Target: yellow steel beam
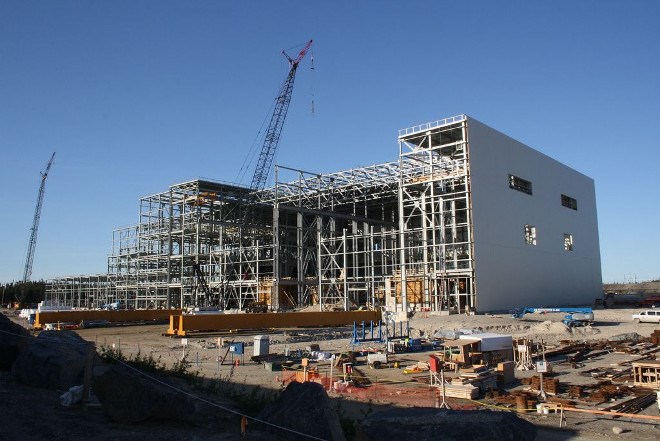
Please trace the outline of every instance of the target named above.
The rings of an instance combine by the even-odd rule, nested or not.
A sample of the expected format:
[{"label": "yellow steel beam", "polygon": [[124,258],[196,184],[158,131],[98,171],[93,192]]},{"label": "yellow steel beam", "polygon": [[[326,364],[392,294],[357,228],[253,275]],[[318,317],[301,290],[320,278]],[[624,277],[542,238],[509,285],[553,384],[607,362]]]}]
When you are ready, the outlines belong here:
[{"label": "yellow steel beam", "polygon": [[166,334],[184,336],[191,332],[210,332],[224,330],[300,327],[340,326],[371,321],[378,322],[381,318],[380,311],[341,311],[337,312],[304,312],[282,313],[220,314],[188,315],[171,315],[169,328]]},{"label": "yellow steel beam", "polygon": [[87,310],[65,311],[44,311],[36,313],[34,329],[42,329],[46,323],[79,323],[85,321],[96,321],[121,322],[155,321],[158,320],[166,321],[172,314],[180,314],[183,312],[179,309],[173,310],[154,310]]}]

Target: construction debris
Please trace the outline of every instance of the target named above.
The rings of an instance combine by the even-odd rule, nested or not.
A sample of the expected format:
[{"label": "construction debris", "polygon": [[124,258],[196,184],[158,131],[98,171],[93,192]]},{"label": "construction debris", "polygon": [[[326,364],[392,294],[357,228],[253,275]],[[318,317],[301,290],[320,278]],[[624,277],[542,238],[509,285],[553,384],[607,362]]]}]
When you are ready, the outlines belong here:
[{"label": "construction debris", "polygon": [[634,382],[634,386],[653,389],[657,390],[660,389],[660,361],[647,361],[641,362],[637,361],[632,363]]}]

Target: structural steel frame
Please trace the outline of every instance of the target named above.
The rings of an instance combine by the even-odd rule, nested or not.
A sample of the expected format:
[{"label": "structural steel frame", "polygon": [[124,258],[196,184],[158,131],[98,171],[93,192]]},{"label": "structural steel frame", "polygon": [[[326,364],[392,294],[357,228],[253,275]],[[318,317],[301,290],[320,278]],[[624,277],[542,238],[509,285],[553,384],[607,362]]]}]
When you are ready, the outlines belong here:
[{"label": "structural steel frame", "polygon": [[475,294],[472,214],[470,195],[470,176],[467,119],[464,115],[454,117],[403,130],[399,132],[400,159],[399,202],[399,242],[402,309],[407,311],[409,279],[421,281],[421,304],[430,306],[434,310],[462,310],[475,307]]},{"label": "structural steel frame", "polygon": [[[387,304],[395,310],[418,308],[461,311],[467,306],[473,306],[475,294],[466,117],[460,116],[399,131],[400,160],[323,175],[276,165],[274,183],[272,188],[257,191],[238,185],[206,180],[194,180],[173,185],[166,191],[140,198],[138,224],[114,230],[107,275],[64,277],[48,281],[47,298],[69,306],[95,308],[120,300],[133,308],[218,307],[225,309],[244,309],[254,302],[266,302],[272,310],[310,307],[315,310],[348,310],[359,306],[379,307]],[[193,269],[200,268],[203,279]]]}]

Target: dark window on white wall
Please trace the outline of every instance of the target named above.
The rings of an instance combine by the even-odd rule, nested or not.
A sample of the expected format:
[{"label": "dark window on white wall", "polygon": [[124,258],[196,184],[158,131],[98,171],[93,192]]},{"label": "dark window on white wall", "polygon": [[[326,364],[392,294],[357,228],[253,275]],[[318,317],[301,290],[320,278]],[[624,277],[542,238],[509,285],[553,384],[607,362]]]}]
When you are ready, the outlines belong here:
[{"label": "dark window on white wall", "polygon": [[509,187],[527,194],[532,195],[532,184],[531,182],[513,175],[509,174],[508,176],[509,180]]},{"label": "dark window on white wall", "polygon": [[561,200],[562,206],[575,210],[577,210],[577,203],[576,199],[573,198],[563,194],[561,194]]},{"label": "dark window on white wall", "polygon": [[536,245],[537,243],[536,227],[531,225],[525,225],[524,227],[525,243],[531,245]]}]

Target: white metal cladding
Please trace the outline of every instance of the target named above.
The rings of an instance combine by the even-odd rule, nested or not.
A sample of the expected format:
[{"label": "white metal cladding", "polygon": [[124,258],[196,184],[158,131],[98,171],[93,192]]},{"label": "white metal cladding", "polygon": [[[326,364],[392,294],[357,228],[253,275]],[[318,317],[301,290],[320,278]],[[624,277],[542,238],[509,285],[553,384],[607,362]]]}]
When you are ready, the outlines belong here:
[{"label": "white metal cladding", "polygon": [[[600,257],[594,184],[592,179],[525,145],[487,126],[472,118],[468,118],[468,128],[474,238],[476,282],[478,291],[477,306],[478,310],[503,310],[524,306],[590,305],[602,292]],[[533,194],[529,195],[509,187],[507,177],[511,174],[529,181],[533,184]],[[524,236],[524,225],[533,225],[536,229],[536,245],[526,244]],[[561,202],[561,194],[569,195],[577,200],[578,210],[566,208]],[[572,234],[574,246],[572,252],[564,248],[564,234]]]}]

